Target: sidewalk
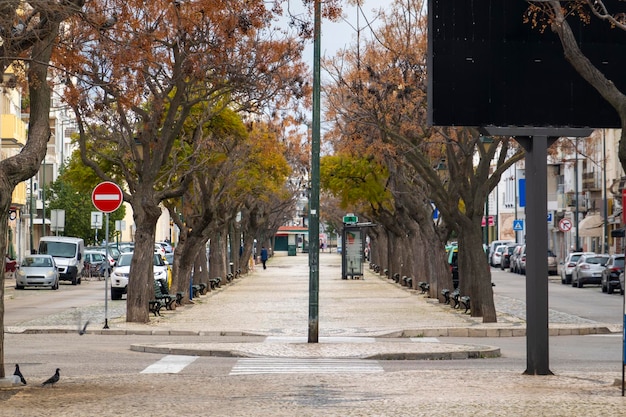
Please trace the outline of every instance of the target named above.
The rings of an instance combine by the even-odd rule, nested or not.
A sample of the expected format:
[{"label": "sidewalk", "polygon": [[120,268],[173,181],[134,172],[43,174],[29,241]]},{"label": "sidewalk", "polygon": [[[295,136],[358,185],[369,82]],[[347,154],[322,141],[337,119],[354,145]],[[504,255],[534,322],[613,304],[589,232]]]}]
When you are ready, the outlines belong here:
[{"label": "sidewalk", "polygon": [[[481,318],[476,318],[434,300],[365,269],[365,280],[341,280],[341,255],[334,253],[321,253],[319,280],[319,343],[308,343],[309,273],[308,257],[304,254],[270,258],[267,270],[258,267],[249,274],[194,300],[194,304],[178,308],[174,311],[162,311],[162,317],[151,317],[150,324],[125,323],[124,310],[109,311],[109,329],[103,330],[97,323],[104,323],[102,306],[95,306],[83,312],[83,317],[93,317],[88,333],[105,334],[205,335],[214,336],[265,336],[262,342],[214,343],[135,345],[131,349],[146,352],[197,355],[287,357],[304,357],[399,359],[437,359],[499,356],[499,349],[494,347],[440,343],[434,338],[447,336],[460,337],[500,337],[525,335],[525,305],[507,298],[496,297],[498,323],[483,324]],[[622,330],[551,310],[550,315],[550,336],[562,335],[606,333]],[[9,333],[75,332],[76,328],[59,325],[68,321],[66,317],[59,319],[57,324],[54,316],[46,318],[46,325],[7,327]]]}]

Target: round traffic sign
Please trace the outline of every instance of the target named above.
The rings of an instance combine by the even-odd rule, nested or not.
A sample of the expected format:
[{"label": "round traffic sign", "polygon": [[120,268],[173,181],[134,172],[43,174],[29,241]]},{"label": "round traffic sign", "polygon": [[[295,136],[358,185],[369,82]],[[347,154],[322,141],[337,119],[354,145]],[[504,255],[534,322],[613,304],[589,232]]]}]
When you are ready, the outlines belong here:
[{"label": "round traffic sign", "polygon": [[97,185],[92,192],[92,201],[96,209],[97,209],[105,213],[110,213],[118,209],[121,205],[123,201],[123,196],[121,188],[113,182],[106,181]]},{"label": "round traffic sign", "polygon": [[565,232],[570,231],[572,227],[572,223],[571,220],[564,218],[559,221],[559,230],[563,232]]}]

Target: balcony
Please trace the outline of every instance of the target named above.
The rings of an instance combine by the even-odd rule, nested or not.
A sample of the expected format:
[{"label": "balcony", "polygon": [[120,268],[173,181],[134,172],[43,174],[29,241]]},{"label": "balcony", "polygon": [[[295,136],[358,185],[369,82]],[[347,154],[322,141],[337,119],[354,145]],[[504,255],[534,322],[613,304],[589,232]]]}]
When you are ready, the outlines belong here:
[{"label": "balcony", "polygon": [[582,189],[590,191],[598,191],[602,190],[602,183],[601,172],[597,171],[595,172],[586,172],[582,174]]},{"label": "balcony", "polygon": [[0,114],[0,135],[2,142],[2,148],[20,148],[24,146],[26,141],[26,126],[22,120],[19,117],[12,114]]}]

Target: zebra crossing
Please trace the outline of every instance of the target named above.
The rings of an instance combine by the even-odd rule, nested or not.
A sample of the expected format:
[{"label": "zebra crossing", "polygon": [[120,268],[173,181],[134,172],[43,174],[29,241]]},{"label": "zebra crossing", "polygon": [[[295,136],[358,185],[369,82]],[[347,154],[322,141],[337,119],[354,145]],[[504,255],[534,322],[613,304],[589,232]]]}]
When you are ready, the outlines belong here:
[{"label": "zebra crossing", "polygon": [[240,358],[231,370],[229,375],[275,374],[325,374],[338,373],[342,374],[349,373],[375,373],[384,372],[382,366],[375,360],[349,359],[308,359],[286,358]]}]

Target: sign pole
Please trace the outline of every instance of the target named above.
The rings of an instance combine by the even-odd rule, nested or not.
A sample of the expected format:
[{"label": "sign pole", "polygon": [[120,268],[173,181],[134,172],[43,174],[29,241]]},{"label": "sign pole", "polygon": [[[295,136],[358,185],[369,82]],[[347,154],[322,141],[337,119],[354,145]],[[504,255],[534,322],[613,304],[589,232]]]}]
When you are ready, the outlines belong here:
[{"label": "sign pole", "polygon": [[92,202],[96,209],[106,214],[105,239],[104,238],[105,252],[105,259],[107,263],[105,270],[105,320],[104,329],[109,329],[108,322],[108,290],[109,276],[108,253],[109,225],[109,214],[117,210],[121,205],[123,201],[123,193],[120,187],[116,184],[108,180],[97,185],[92,192]]},{"label": "sign pole", "polygon": [[109,280],[108,249],[109,225],[109,213],[106,213],[105,236],[105,261],[107,264],[105,270],[105,286],[104,284],[105,292],[105,297],[104,295],[105,303],[105,321],[103,329],[109,329],[108,322],[108,284]]}]

